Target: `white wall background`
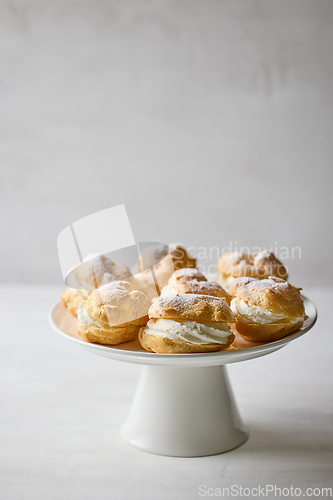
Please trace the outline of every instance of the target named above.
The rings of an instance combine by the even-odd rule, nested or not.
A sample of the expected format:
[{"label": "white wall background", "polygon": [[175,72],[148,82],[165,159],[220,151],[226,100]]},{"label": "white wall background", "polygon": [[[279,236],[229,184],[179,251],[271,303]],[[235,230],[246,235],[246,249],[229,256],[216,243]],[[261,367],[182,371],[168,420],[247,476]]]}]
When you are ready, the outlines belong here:
[{"label": "white wall background", "polygon": [[232,242],[238,246],[301,247],[301,259],[287,261],[293,282],[302,285],[333,284],[332,247],[333,65],[333,2],[329,0],[77,0],[10,0],[0,2],[0,128],[1,280],[5,282],[40,282],[61,281],[56,248],[56,235],[69,223],[96,211],[125,202],[137,240],[179,241],[192,246],[227,246]]}]

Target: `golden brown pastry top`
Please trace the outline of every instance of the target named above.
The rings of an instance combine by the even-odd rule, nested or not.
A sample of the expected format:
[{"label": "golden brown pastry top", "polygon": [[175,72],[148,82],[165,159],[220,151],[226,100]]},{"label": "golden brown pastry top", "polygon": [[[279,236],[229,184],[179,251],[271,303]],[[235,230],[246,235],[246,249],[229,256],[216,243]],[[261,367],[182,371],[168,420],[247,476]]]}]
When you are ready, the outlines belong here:
[{"label": "golden brown pastry top", "polygon": [[[196,259],[189,256],[184,248],[179,245],[170,244],[169,248],[170,252],[159,263],[153,267],[156,279],[158,286],[158,295],[161,289],[167,284],[169,279],[175,270],[186,267],[195,267],[196,263]],[[147,259],[146,264],[147,266]]]},{"label": "golden brown pastry top", "polygon": [[231,285],[229,291],[232,296],[242,299],[245,303],[251,307],[260,307],[268,310],[276,314],[281,314],[287,317],[294,318],[305,316],[304,305],[300,292],[301,288],[297,288],[281,278],[271,276],[267,279],[258,280],[248,277],[243,277],[235,279]]},{"label": "golden brown pastry top", "polygon": [[199,270],[191,268],[183,268],[185,269],[180,269],[174,272],[170,278],[168,284],[174,289],[176,294],[195,294],[208,295],[223,298],[229,306],[230,302],[230,295],[217,283],[213,282],[209,282],[203,274]]},{"label": "golden brown pastry top", "polygon": [[83,283],[82,289],[84,288],[84,284],[88,284],[93,288],[98,288],[105,284],[115,280],[122,280],[132,275],[128,267],[123,263],[116,264],[104,255],[100,255],[89,260],[83,263],[76,272],[79,285]]},{"label": "golden brown pastry top", "polygon": [[156,271],[163,271],[164,266],[169,268],[169,261],[171,260],[174,269],[189,268],[196,267],[196,259],[189,256],[185,248],[178,244],[171,243],[169,246],[169,252],[167,246],[163,244],[151,246],[144,249],[140,254],[138,264],[138,271],[142,271],[155,266]]},{"label": "golden brown pastry top", "polygon": [[172,258],[175,270],[183,268],[195,268],[196,266],[196,258],[192,257],[188,254],[186,249],[182,246],[178,244],[170,243],[169,248],[170,254]]},{"label": "golden brown pastry top", "polygon": [[149,317],[155,319],[161,318],[175,320],[189,320],[205,324],[229,322],[234,324],[235,320],[233,313],[224,300],[216,297],[205,295],[185,294],[187,295],[172,295],[158,298],[152,305],[149,310]]},{"label": "golden brown pastry top", "polygon": [[146,316],[149,308],[151,304],[151,300],[142,292],[138,290],[132,290],[130,284],[124,281],[113,281],[93,291],[85,303],[85,307],[89,315],[93,320],[98,321],[112,325],[119,325],[128,323],[136,319]]},{"label": "golden brown pastry top", "polygon": [[162,261],[166,257],[168,253],[168,249],[167,245],[161,244],[157,244],[148,246],[141,251],[139,256],[138,265],[137,271],[140,272],[144,271],[156,265]]},{"label": "golden brown pastry top", "polygon": [[207,279],[198,269],[194,268],[182,268],[177,270],[172,274],[172,275],[169,280],[169,285],[176,288],[179,282],[191,281],[195,280],[199,282],[205,282],[208,280]]},{"label": "golden brown pastry top", "polygon": [[252,253],[248,254],[243,252],[225,252],[218,261],[216,266],[219,273],[226,277],[231,276],[235,278],[244,276],[259,279],[264,279],[269,277],[267,276],[276,276],[285,279],[288,277],[287,271],[281,262],[277,259],[273,253],[267,250],[257,253]]},{"label": "golden brown pastry top", "polygon": [[175,288],[178,294],[196,294],[207,295],[216,297],[224,299],[229,306],[231,297],[217,282],[199,281],[193,280],[189,281],[179,282]]}]

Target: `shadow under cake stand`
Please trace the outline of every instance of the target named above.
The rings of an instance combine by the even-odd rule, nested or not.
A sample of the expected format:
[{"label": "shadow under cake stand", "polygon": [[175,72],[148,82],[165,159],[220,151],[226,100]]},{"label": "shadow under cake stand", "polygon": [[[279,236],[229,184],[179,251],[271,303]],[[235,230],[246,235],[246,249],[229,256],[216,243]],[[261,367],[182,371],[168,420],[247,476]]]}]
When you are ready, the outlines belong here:
[{"label": "shadow under cake stand", "polygon": [[138,341],[127,342],[113,347],[90,343],[83,340],[76,333],[77,318],[68,312],[65,306],[59,301],[51,310],[49,318],[52,328],[58,333],[93,353],[116,360],[144,365],[130,412],[121,429],[121,434],[125,441],[142,450],[161,455],[185,457],[194,457],[212,455],[228,451],[242,445],[249,436],[240,416],[226,370],[226,364],[257,358],[278,350],[310,330],[316,322],[317,314],[314,304],[308,299],[304,298],[306,313],[308,317],[301,329],[278,341],[262,344],[247,342],[236,334],[236,346],[222,352],[193,354],[159,354],[148,352],[142,349]]}]

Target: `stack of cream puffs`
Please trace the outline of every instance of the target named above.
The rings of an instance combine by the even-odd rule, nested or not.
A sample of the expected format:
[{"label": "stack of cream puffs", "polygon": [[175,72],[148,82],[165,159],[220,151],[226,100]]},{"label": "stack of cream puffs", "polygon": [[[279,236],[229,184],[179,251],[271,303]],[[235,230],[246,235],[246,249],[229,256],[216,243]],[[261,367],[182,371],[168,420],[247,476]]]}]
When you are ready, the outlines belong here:
[{"label": "stack of cream puffs", "polygon": [[270,342],[279,340],[300,328],[306,318],[303,301],[300,292],[301,289],[295,287],[281,278],[271,276],[267,279],[258,280],[254,278],[246,277],[234,279],[228,291],[232,297],[230,306],[236,319],[236,329],[239,334],[247,340],[258,342]]}]

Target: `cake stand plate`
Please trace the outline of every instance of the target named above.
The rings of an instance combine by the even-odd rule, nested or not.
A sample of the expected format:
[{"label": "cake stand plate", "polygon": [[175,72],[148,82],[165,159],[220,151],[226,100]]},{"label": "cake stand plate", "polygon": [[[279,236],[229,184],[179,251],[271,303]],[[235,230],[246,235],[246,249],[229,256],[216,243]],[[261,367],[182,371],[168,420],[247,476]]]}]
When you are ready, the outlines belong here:
[{"label": "cake stand plate", "polygon": [[239,414],[227,373],[226,364],[257,358],[278,350],[310,330],[316,322],[317,314],[314,304],[303,296],[307,317],[301,329],[278,341],[262,344],[245,341],[235,332],[236,338],[234,344],[228,350],[214,353],[182,354],[158,354],[148,352],[142,349],[138,341],[127,342],[113,347],[90,343],[83,340],[76,333],[77,318],[72,315],[61,302],[56,303],[50,311],[49,320],[53,329],[67,339],[96,354],[116,360],[144,365],[130,412],[121,430],[124,440],[136,447],[147,452],[169,456],[194,457],[212,455],[228,451],[241,445],[246,441],[248,434]]}]

